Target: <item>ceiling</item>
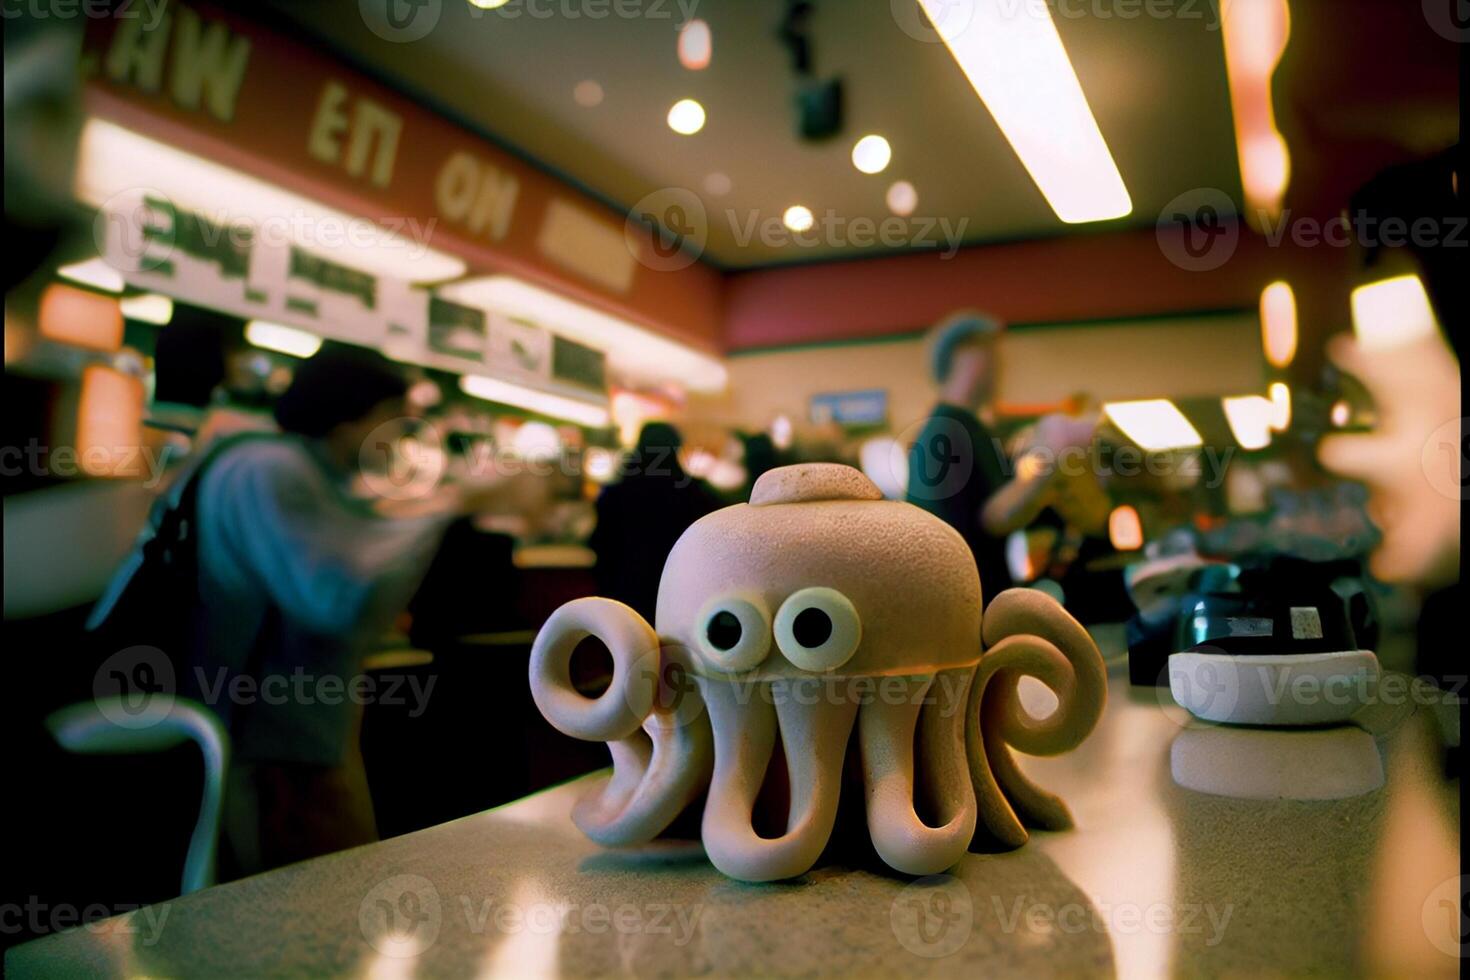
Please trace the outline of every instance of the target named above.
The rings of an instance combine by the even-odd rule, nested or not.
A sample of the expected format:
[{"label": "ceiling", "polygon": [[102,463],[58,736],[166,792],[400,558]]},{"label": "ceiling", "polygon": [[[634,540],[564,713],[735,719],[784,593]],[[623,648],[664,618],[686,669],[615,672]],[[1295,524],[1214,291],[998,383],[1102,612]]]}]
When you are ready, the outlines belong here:
[{"label": "ceiling", "polygon": [[[799,244],[786,236],[749,235],[751,226],[777,221],[789,205],[803,203],[822,219],[888,218],[884,192],[898,178],[914,183],[919,201],[908,229],[939,247],[1091,232],[1107,227],[1153,226],[1167,202],[1193,187],[1215,187],[1238,200],[1240,184],[1221,38],[1208,4],[1180,4],[1198,17],[1097,16],[1092,3],[1053,4],[1054,21],[1135,206],[1130,216],[1098,225],[1065,225],[1051,210],[942,44],[914,39],[901,24],[915,0],[818,0],[809,30],[818,77],[842,76],[846,86],[846,129],[827,143],[805,143],[796,137],[790,56],[778,36],[785,0],[534,0],[515,0],[501,11],[476,11],[464,0],[439,0],[438,22],[420,41],[392,42],[372,32],[352,0],[272,1],[278,25],[315,40],[389,84],[525,155],[624,211],[653,191],[686,187],[704,199],[709,228],[705,259],[727,269],[874,255],[893,248],[849,241],[845,225]],[[676,56],[676,27],[690,8],[713,28],[714,52],[710,67],[696,73],[681,68]],[[884,135],[893,146],[893,162],[879,175],[860,174],[849,161],[853,141],[870,131]],[[694,136],[677,136],[664,123],[670,105],[689,96],[707,108],[708,124]],[[602,104],[586,109],[572,98],[575,85],[590,78],[605,92]],[[729,177],[729,191],[717,196],[705,188],[712,172]],[[610,14],[619,8],[644,11],[633,19]]]}]

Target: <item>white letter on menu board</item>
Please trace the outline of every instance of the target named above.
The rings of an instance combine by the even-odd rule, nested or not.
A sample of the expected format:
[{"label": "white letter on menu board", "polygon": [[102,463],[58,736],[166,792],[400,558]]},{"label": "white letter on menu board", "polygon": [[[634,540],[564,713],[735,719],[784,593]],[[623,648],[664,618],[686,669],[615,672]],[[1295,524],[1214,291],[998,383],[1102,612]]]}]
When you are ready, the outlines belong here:
[{"label": "white letter on menu board", "polygon": [[220,121],[229,122],[232,118],[250,51],[250,40],[243,36],[233,36],[223,24],[212,21],[206,28],[196,13],[186,7],[178,7],[179,23],[172,50],[171,89],[174,101],[185,109],[199,109],[201,94],[206,98],[208,111]]}]

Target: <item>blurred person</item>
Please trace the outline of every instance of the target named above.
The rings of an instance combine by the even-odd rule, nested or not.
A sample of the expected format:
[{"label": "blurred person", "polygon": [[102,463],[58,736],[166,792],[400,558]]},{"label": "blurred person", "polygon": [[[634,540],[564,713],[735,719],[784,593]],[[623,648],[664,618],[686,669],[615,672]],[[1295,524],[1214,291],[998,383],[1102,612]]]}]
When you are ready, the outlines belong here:
[{"label": "blurred person", "polygon": [[597,556],[596,576],[600,594],[626,603],[652,623],[655,619],[658,588],[665,560],[680,536],[693,523],[722,505],[711,487],[686,473],[677,457],[683,441],[676,428],[661,421],[644,424],[635,447],[625,458],[622,479],[602,489],[597,501],[597,523],[588,543]]},{"label": "blurred person", "polygon": [[748,502],[755,483],[761,475],[779,465],[779,453],[771,436],[763,431],[752,434],[739,433],[738,437],[742,444],[742,456],[745,478],[739,502]]},{"label": "blurred person", "polygon": [[[406,383],[394,365],[375,351],[329,344],[301,365],[274,410],[280,433],[252,433],[223,438],[179,479],[197,481],[195,542],[198,592],[192,608],[167,610],[188,623],[180,690],[215,709],[231,734],[233,749],[225,832],[238,872],[252,872],[375,840],[376,827],[358,742],[361,708],[350,696],[364,655],[407,603],[428,567],[450,519],[481,504],[476,492],[440,487],[417,499],[378,506],[348,494],[371,432],[406,415]],[[256,697],[234,700],[229,693],[239,678],[250,678]],[[274,683],[282,696],[266,697]]]},{"label": "blurred person", "polygon": [[960,311],[944,319],[932,329],[929,342],[932,373],[940,399],[910,451],[908,501],[943,519],[963,535],[975,556],[985,597],[992,597],[1013,584],[1005,554],[1005,536],[1032,523],[1048,506],[1059,505],[1086,512],[1084,523],[1095,524],[1100,487],[1075,485],[1056,463],[1067,450],[1088,445],[1094,423],[1057,414],[1041,419],[1014,472],[991,428],[999,368],[998,343],[1004,328],[998,320],[977,311]]}]

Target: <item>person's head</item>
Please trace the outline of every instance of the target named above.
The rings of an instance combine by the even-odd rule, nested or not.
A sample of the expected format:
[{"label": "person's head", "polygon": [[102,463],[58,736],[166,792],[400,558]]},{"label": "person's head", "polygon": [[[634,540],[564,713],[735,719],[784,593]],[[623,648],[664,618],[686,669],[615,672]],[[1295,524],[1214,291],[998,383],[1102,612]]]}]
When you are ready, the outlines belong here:
[{"label": "person's head", "polygon": [[654,421],[643,424],[633,450],[630,471],[650,475],[682,475],[677,454],[683,445],[682,436],[674,426],[666,422]]},{"label": "person's head", "polygon": [[274,416],[282,431],[321,441],[332,458],[345,467],[353,466],[368,435],[377,427],[405,415],[407,383],[398,367],[376,351],[329,342],[299,366],[289,387],[275,404]]},{"label": "person's head", "polygon": [[1004,328],[1000,321],[981,312],[968,310],[953,313],[931,328],[929,339],[931,372],[935,382],[948,399],[969,407],[976,407],[987,403],[993,398],[997,371],[997,342]]}]

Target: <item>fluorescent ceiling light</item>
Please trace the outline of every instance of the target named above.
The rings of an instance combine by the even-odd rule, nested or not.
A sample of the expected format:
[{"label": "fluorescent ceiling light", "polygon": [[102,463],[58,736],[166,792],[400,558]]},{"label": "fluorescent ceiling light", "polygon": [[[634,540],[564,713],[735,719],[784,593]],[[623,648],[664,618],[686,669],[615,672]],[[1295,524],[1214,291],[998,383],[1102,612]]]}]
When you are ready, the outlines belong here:
[{"label": "fluorescent ceiling light", "polygon": [[610,370],[621,378],[634,383],[657,384],[673,382],[693,391],[720,392],[727,386],[728,374],[722,360],[632,323],[513,277],[489,276],[449,284],[437,289],[438,294],[455,302],[530,321],[567,338],[605,352]]},{"label": "fluorescent ceiling light", "polygon": [[591,428],[603,428],[609,424],[609,414],[606,406],[545,392],[498,379],[480,375],[464,375],[459,379],[460,390],[474,397],[515,407],[546,416],[568,420]]},{"label": "fluorescent ceiling light", "polygon": [[1121,432],[1145,451],[1159,452],[1177,449],[1196,448],[1203,444],[1198,432],[1175,404],[1165,398],[1124,402],[1112,402],[1104,405],[1104,411]]},{"label": "fluorescent ceiling light", "polygon": [[1351,295],[1354,330],[1360,345],[1366,350],[1380,351],[1405,346],[1427,336],[1435,336],[1438,331],[1438,323],[1422,280],[1416,275],[1410,274],[1380,281],[1355,288]]},{"label": "fluorescent ceiling light", "polygon": [[1237,397],[1227,397],[1222,400],[1224,411],[1233,435],[1242,449],[1255,450],[1264,448],[1270,444],[1272,423],[1276,415],[1275,408],[1270,400],[1258,395]]},{"label": "fluorescent ceiling light", "polygon": [[121,273],[100,257],[59,267],[56,272],[60,278],[106,292],[119,293],[125,288],[125,282]]},{"label": "fluorescent ceiling light", "polygon": [[245,332],[246,339],[255,346],[301,358],[310,357],[319,350],[323,342],[321,338],[306,331],[284,325],[258,320],[252,320],[247,324]]},{"label": "fluorescent ceiling light", "polygon": [[1260,301],[1260,312],[1264,353],[1269,363],[1276,368],[1288,368],[1294,357],[1298,342],[1298,329],[1296,301],[1291,287],[1286,281],[1278,281],[1270,284],[1263,290]]},{"label": "fluorescent ceiling light", "polygon": [[[1128,215],[1133,208],[1129,194],[1089,106],[1046,4],[1018,3],[1013,0],[974,0],[971,18],[958,28],[938,32],[1045,198],[1061,220],[1068,223],[1099,221]],[[953,0],[918,0],[935,26],[955,21],[948,9]]]},{"label": "fluorescent ceiling light", "polygon": [[147,194],[161,195],[178,208],[203,216],[216,224],[251,228],[259,239],[288,242],[314,254],[375,275],[417,282],[436,282],[465,275],[463,260],[401,235],[372,220],[336,210],[256,178],[151,139],[98,118],[90,118],[82,131],[74,191],[82,202],[101,209],[116,197],[132,208]]},{"label": "fluorescent ceiling light", "polygon": [[174,310],[173,301],[168,297],[153,292],[125,298],[119,301],[119,306],[125,318],[160,325],[165,325],[170,322]]}]

